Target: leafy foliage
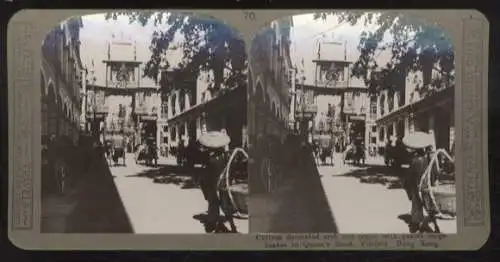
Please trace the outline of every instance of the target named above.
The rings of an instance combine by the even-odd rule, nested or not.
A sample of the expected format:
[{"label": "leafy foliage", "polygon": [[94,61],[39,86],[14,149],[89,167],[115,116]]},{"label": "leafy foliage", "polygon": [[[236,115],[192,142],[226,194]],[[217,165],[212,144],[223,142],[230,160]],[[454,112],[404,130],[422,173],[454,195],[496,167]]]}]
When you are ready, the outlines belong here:
[{"label": "leafy foliage", "polygon": [[[244,41],[239,37],[237,32],[220,21],[212,18],[189,13],[149,12],[137,12],[127,11],[121,12],[106,13],[106,18],[115,20],[122,16],[127,16],[130,23],[138,23],[143,26],[152,22],[157,28],[153,33],[150,46],[151,56],[144,69],[144,76],[151,78],[158,81],[159,72],[165,69],[172,68],[181,76],[186,78],[197,76],[202,72],[212,72],[213,78],[207,80],[209,84],[209,89],[213,95],[226,90],[224,86],[230,88],[246,84],[247,60]],[[171,65],[166,58],[168,50],[180,48],[184,51],[182,59],[178,65]],[[175,42],[178,34],[182,35],[184,39],[180,44]],[[159,27],[163,25],[163,30]]]},{"label": "leafy foliage", "polygon": [[[323,12],[314,14],[314,19],[326,21],[329,16],[335,16],[339,23],[347,23],[353,26],[361,23],[367,28],[362,32],[358,46],[360,54],[352,69],[352,75],[364,79],[371,92],[375,93],[381,90],[389,90],[391,94],[403,87],[406,76],[411,72],[422,71],[425,80],[424,85],[417,86],[418,91],[425,96],[441,88],[454,85],[454,54],[451,42],[444,34],[442,30],[434,26],[426,24],[409,16],[403,16],[394,12],[370,13],[356,11],[352,12]],[[377,57],[384,51],[389,51],[393,54],[388,64],[378,64]],[[440,73],[432,75],[433,69]],[[370,31],[370,27],[375,28]],[[388,37],[393,38],[388,41]]]}]

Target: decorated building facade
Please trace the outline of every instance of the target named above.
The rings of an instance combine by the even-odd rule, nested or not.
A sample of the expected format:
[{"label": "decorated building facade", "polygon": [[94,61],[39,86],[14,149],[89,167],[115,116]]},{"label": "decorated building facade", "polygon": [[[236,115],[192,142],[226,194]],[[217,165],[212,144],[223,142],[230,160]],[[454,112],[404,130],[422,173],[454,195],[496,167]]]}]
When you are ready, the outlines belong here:
[{"label": "decorated building facade", "polygon": [[[138,144],[149,142],[158,143],[160,139],[158,115],[160,110],[160,87],[158,83],[142,76],[143,62],[138,59],[136,53],[136,43],[123,37],[117,38],[113,37],[107,44],[106,57],[98,67],[93,61],[87,76],[85,95],[85,101],[87,130],[99,137],[102,142],[121,138],[125,139],[128,152],[134,151]],[[103,79],[96,79],[96,70],[101,70],[105,72]]]},{"label": "decorated building facade", "polygon": [[41,87],[42,111],[41,128],[43,136],[69,136],[76,144],[80,131],[80,117],[82,113],[81,106],[82,98],[81,94],[82,86],[82,62],[80,58],[80,43],[79,36],[80,30],[83,26],[82,22],[80,18],[74,18],[61,23],[48,33],[42,44],[42,60],[40,69],[41,73]]},{"label": "decorated building facade", "polygon": [[250,133],[252,135],[249,140],[250,144],[255,144],[259,136],[268,137],[283,138],[289,132],[291,103],[294,86],[295,70],[291,62],[290,49],[290,33],[293,23],[291,16],[273,21],[270,25],[259,33],[253,40],[250,51],[250,58],[249,87],[248,91],[249,103],[248,109]]}]

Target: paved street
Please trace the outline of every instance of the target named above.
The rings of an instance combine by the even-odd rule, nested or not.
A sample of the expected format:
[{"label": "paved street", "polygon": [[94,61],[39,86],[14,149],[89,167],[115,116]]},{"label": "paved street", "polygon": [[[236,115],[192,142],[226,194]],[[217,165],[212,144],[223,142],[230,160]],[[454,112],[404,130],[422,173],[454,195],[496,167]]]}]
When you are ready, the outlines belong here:
[{"label": "paved street", "polygon": [[[127,154],[127,167],[119,166],[111,168],[111,172],[114,177],[115,184],[127,212],[135,233],[144,234],[154,234],[177,233],[181,234],[198,233],[205,233],[203,225],[197,217],[206,211],[207,205],[199,188],[192,184],[191,174],[180,174],[178,168],[174,167],[175,161],[171,159],[160,159],[158,168],[148,167],[135,163],[133,154]],[[248,219],[235,219],[239,233],[248,233]]]},{"label": "paved street", "polygon": [[[343,165],[341,159],[341,155],[336,155],[336,166],[319,166],[318,169],[321,176],[322,183],[338,227],[339,233],[408,233],[408,228],[403,219],[410,209],[410,203],[405,192],[402,188],[398,178],[388,172],[387,168],[383,167],[379,161],[367,160],[368,168],[354,167],[348,164]],[[456,233],[457,229],[455,220],[446,221],[444,220],[438,220],[442,233]]]}]

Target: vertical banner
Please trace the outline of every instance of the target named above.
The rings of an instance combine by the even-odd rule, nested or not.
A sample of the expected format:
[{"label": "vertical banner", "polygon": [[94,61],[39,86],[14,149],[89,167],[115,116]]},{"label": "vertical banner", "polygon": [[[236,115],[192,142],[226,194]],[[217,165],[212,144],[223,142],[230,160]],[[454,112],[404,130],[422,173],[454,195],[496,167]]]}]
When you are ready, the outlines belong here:
[{"label": "vertical banner", "polygon": [[136,95],[136,100],[135,98],[136,106],[135,104],[136,109],[135,110],[137,114],[144,114],[146,110],[145,109],[145,96],[144,92],[137,92]]}]

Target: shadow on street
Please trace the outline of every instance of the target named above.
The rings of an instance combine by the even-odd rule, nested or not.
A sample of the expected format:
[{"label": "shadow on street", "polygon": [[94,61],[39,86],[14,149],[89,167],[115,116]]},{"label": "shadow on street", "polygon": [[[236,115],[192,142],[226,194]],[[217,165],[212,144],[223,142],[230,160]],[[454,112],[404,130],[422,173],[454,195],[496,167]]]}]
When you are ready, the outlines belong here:
[{"label": "shadow on street", "polygon": [[112,174],[104,157],[97,158],[93,168],[85,175],[84,182],[81,189],[78,193],[78,202],[73,212],[68,218],[68,222],[67,233],[133,233],[133,228],[123,203],[116,187],[114,183]]},{"label": "shadow on street", "polygon": [[178,185],[183,189],[187,189],[200,188],[196,181],[196,177],[204,172],[204,169],[195,167],[190,168],[182,167],[174,165],[159,165],[158,167],[149,169],[146,170],[134,175],[129,175],[125,177],[143,177],[153,179],[154,183],[171,184]]},{"label": "shadow on street", "polygon": [[342,177],[354,177],[359,179],[361,183],[376,184],[380,184],[387,187],[389,189],[402,189],[403,185],[401,179],[404,175],[405,169],[394,169],[383,166],[375,165],[366,165],[362,168],[356,169],[343,174],[337,176]]},{"label": "shadow on street", "polygon": [[[276,190],[270,193],[251,194],[250,199],[253,203],[251,208],[252,212],[251,227],[251,232],[282,233],[309,233],[314,232],[337,233],[338,229],[334,216],[327,199],[315,161],[314,161],[311,148],[302,148],[298,145],[291,145],[290,150],[295,152],[294,161],[283,167],[280,184]],[[257,170],[255,174],[260,175]],[[255,181],[259,179],[251,179]]]}]

